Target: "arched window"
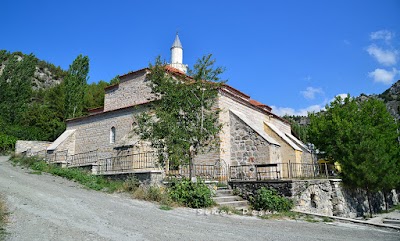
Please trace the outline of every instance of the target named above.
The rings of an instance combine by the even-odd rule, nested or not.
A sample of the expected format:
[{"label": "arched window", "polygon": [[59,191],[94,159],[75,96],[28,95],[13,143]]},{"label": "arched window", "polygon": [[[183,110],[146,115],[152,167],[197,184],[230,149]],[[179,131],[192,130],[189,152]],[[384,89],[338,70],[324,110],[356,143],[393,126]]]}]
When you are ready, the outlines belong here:
[{"label": "arched window", "polygon": [[110,131],[110,142],[111,144],[115,143],[116,134],[116,130],[114,126],[113,126]]}]

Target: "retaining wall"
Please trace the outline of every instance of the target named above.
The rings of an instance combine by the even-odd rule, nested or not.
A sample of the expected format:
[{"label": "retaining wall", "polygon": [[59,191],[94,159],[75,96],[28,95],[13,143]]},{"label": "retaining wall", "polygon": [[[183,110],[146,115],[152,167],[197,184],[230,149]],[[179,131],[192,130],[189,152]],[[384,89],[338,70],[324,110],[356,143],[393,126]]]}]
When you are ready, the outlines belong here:
[{"label": "retaining wall", "polygon": [[[295,205],[294,210],[333,216],[346,217],[354,218],[359,216],[363,216],[370,212],[365,191],[359,190],[351,190],[343,187],[341,179],[319,179],[317,180],[283,180],[261,181],[233,181],[229,182],[230,186],[238,191],[239,195],[246,199],[255,194],[258,189],[262,187],[272,188],[278,191],[279,194],[293,199]],[[373,213],[385,209],[385,202],[382,193],[376,193],[372,195],[371,201]],[[393,190],[388,196],[389,207],[399,203],[400,193]]]}]

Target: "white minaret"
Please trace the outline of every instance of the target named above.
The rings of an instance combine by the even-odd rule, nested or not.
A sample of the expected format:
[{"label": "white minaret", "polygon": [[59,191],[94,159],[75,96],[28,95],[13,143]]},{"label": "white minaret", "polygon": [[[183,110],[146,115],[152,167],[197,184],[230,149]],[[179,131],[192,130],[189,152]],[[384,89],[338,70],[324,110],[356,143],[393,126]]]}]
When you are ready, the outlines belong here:
[{"label": "white minaret", "polygon": [[171,61],[170,66],[175,68],[185,73],[187,72],[187,65],[184,65],[183,62],[183,49],[177,32],[176,37],[171,48]]}]

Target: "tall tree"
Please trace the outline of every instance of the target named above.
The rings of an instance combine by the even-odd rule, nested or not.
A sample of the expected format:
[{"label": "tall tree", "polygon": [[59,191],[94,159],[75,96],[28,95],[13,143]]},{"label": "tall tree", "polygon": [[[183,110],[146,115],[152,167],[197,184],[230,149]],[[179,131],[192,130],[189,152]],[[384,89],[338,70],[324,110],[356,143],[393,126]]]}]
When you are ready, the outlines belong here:
[{"label": "tall tree", "polygon": [[[35,65],[37,60],[33,54],[27,55],[21,55],[17,53],[12,53],[6,61],[6,65],[0,78],[0,112],[4,120],[13,124],[18,123],[22,118],[23,113],[27,110],[32,94],[32,90],[31,85],[35,70]],[[1,53],[3,59],[5,58],[6,52]]]},{"label": "tall tree", "polygon": [[192,164],[192,158],[206,147],[212,147],[217,141],[217,135],[222,127],[218,122],[218,110],[214,108],[217,100],[218,90],[221,84],[219,75],[224,71],[221,67],[214,68],[215,60],[211,59],[211,55],[207,55],[197,61],[193,70],[188,71],[191,77],[181,74],[174,75],[166,71],[166,63],[157,58],[155,64],[150,66],[150,73],[148,77],[150,81],[150,85],[154,93],[158,99],[154,104],[150,113],[144,113],[138,116],[138,125],[136,131],[145,140],[149,140],[161,153],[166,150],[170,167],[182,164]]},{"label": "tall tree", "polygon": [[344,184],[349,187],[362,189],[366,191],[369,204],[370,213],[372,216],[372,209],[370,199],[371,193],[381,190],[381,191],[390,190],[396,187],[400,182],[400,163],[399,159],[400,153],[400,148],[397,140],[398,134],[396,130],[397,126],[393,118],[387,110],[384,103],[379,100],[372,98],[362,102],[358,102],[349,96],[342,100],[339,96],[327,107],[325,112],[310,114],[309,139],[328,158],[339,162],[341,166],[341,173]]},{"label": "tall tree", "polygon": [[85,89],[87,84],[89,68],[89,60],[88,56],[79,55],[73,62],[69,67],[67,75],[65,79],[65,107],[66,115],[65,113],[66,118],[72,118],[80,116],[83,114]]}]

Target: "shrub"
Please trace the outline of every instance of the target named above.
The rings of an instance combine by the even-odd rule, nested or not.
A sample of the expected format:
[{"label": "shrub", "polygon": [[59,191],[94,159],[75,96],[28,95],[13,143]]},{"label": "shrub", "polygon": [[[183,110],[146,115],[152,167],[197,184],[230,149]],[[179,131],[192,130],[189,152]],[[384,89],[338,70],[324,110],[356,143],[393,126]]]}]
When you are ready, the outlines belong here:
[{"label": "shrub", "polygon": [[132,175],[133,176],[130,176],[124,181],[123,186],[123,190],[129,192],[134,192],[138,189],[140,185],[140,181],[138,180],[136,176]]},{"label": "shrub", "polygon": [[174,204],[170,197],[164,188],[162,187],[154,186],[142,185],[137,188],[133,194],[134,198],[148,201],[152,201],[157,202],[164,206],[169,206],[174,205]]},{"label": "shrub", "polygon": [[212,206],[214,202],[211,197],[211,191],[203,181],[199,181],[195,183],[187,179],[178,180],[174,179],[170,184],[168,191],[169,195],[173,201],[191,208],[200,208]]},{"label": "shrub", "polygon": [[286,212],[290,210],[293,206],[293,202],[289,199],[278,195],[275,189],[268,189],[264,187],[260,188],[262,189],[257,190],[256,194],[252,197],[250,197],[250,202],[253,209],[258,210],[264,210],[282,212]]}]

